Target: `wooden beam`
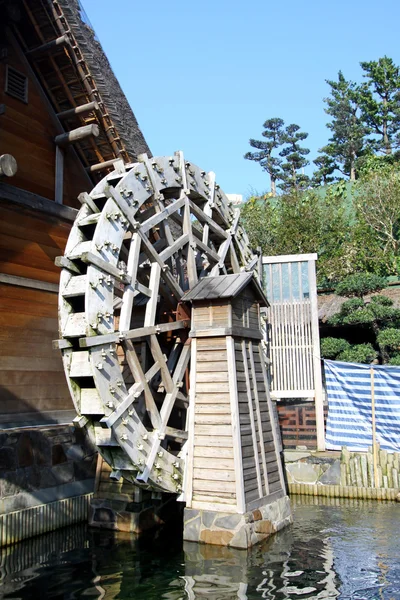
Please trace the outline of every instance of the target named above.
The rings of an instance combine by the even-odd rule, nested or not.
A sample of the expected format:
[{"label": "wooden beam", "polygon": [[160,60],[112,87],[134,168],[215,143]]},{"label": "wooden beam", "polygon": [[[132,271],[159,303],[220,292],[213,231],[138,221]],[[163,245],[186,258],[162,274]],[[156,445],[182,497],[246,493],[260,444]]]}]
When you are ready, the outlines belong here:
[{"label": "wooden beam", "polygon": [[78,142],[89,137],[97,137],[99,134],[99,127],[95,123],[90,125],[86,125],[56,136],[54,140],[56,145],[61,147]]},{"label": "wooden beam", "polygon": [[33,289],[37,289],[54,293],[58,293],[59,288],[58,284],[51,283],[43,281],[27,278],[0,273],[0,283]]},{"label": "wooden beam", "polygon": [[65,46],[71,46],[68,38],[65,34],[51,41],[29,50],[25,54],[29,57],[37,57],[44,54],[51,52]]},{"label": "wooden beam", "polygon": [[[75,116],[84,115],[88,113],[93,111],[98,112],[99,108],[98,102],[94,101],[57,113],[57,117],[61,120],[71,118]],[[113,161],[108,161],[111,162]]]},{"label": "wooden beam", "polygon": [[79,344],[81,348],[89,347],[111,343],[127,339],[139,339],[150,335],[157,334],[190,327],[190,320],[180,320],[174,322],[139,328],[123,332],[122,331],[108,334],[88,337],[80,339]]},{"label": "wooden beam", "polygon": [[115,169],[116,163],[124,162],[120,159],[116,158],[110,160],[98,163],[85,168],[89,172],[95,172],[103,170],[114,167]]},{"label": "wooden beam", "polygon": [[10,154],[4,154],[0,156],[0,176],[4,176],[11,177],[15,175],[17,171],[17,162],[15,158]]},{"label": "wooden beam", "polygon": [[9,203],[13,203],[28,209],[45,213],[69,222],[73,222],[75,219],[77,214],[77,210],[66,206],[59,205],[53,201],[28,191],[0,182],[0,200],[4,200]]}]

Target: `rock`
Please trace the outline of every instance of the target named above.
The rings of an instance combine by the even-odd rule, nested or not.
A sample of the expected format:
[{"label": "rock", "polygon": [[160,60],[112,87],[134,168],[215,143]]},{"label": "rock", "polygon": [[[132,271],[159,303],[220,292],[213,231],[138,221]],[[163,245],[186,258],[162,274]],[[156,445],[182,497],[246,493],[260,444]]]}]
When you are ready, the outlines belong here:
[{"label": "rock", "polygon": [[395,500],[396,502],[400,502],[400,492],[396,495]]},{"label": "rock", "polygon": [[[242,519],[242,515],[238,514],[230,514],[232,515],[228,515],[221,517],[217,518],[214,524],[216,528],[217,527],[218,527],[230,530],[234,530],[240,522]],[[203,522],[204,524],[204,520],[203,518]]]},{"label": "rock", "polygon": [[340,465],[340,460],[337,459],[325,472],[320,479],[320,483],[327,485],[340,485],[341,472]]},{"label": "rock", "polygon": [[320,469],[318,465],[313,465],[306,463],[291,463],[286,466],[287,471],[292,475],[294,481],[298,483],[304,483],[315,484],[319,477]]},{"label": "rock", "polygon": [[200,536],[200,542],[223,546],[227,546],[233,537],[233,533],[229,531],[215,531],[206,529],[202,529]]},{"label": "rock", "polygon": [[263,520],[255,522],[254,527],[256,533],[263,534],[271,534],[273,530],[273,527],[271,521],[267,520]]},{"label": "rock", "polygon": [[205,528],[211,528],[212,525],[216,516],[217,515],[213,512],[205,510],[201,512],[202,523]]},{"label": "rock", "polygon": [[247,549],[249,546],[249,535],[247,529],[247,527],[241,527],[238,532],[236,532],[229,545],[230,546],[234,548]]},{"label": "rock", "polygon": [[[197,517],[188,521],[185,520],[184,525],[184,532],[183,536],[185,541],[193,541],[198,542],[200,533],[201,523],[200,514]],[[186,510],[185,515],[186,517]]]},{"label": "rock", "polygon": [[262,519],[262,515],[260,510],[258,509],[257,509],[253,511],[253,515],[254,521],[257,521]]}]

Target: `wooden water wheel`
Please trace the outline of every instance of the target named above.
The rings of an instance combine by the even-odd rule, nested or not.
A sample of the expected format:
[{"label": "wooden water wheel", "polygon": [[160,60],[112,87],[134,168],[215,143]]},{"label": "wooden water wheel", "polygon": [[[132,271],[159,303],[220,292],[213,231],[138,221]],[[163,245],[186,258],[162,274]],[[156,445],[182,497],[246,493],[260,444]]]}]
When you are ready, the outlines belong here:
[{"label": "wooden water wheel", "polygon": [[82,205],[70,234],[64,255],[57,262],[62,268],[59,299],[60,347],[70,391],[78,414],[76,421],[86,428],[104,458],[113,467],[112,475],[158,491],[181,492],[183,483],[186,433],[186,410],[188,406],[190,346],[190,307],[181,302],[182,295],[203,277],[254,269],[259,258],[251,252],[245,232],[239,225],[239,209],[233,207],[215,181],[214,176],[185,161],[182,153],[177,151],[174,156],[152,158],[142,155],[138,163],[122,166],[106,177],[88,194],[80,194]]}]

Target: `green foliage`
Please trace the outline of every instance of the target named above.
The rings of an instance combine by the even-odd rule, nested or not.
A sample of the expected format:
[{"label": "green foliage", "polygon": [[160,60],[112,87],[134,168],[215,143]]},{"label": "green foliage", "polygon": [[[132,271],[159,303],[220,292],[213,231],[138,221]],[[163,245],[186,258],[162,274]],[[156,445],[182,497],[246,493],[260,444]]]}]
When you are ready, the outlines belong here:
[{"label": "green foliage", "polygon": [[364,139],[368,130],[360,118],[359,97],[356,84],[345,79],[340,70],[338,76],[338,81],[326,80],[331,89],[331,96],[323,100],[327,106],[325,112],[333,118],[327,125],[332,133],[328,145],[320,150],[333,160],[336,167],[343,174],[349,176],[351,180],[355,180],[356,159],[364,154]]},{"label": "green foliage", "polygon": [[380,332],[377,337],[377,340],[380,345],[391,350],[396,350],[400,351],[400,330],[395,328],[387,328]]},{"label": "green foliage", "polygon": [[400,71],[391,58],[385,56],[377,61],[363,62],[359,63],[363,69],[366,82],[358,87],[357,94],[362,113],[361,118],[368,128],[370,134],[369,143],[374,150],[382,151],[390,155],[400,130],[400,109],[399,105]]},{"label": "green foliage", "polygon": [[275,198],[277,186],[285,192],[303,189],[309,185],[309,177],[302,173],[302,169],[309,164],[305,156],[309,153],[309,149],[302,147],[299,143],[307,138],[308,134],[300,131],[300,127],[293,123],[284,128],[284,120],[277,118],[265,120],[263,135],[267,141],[250,139],[249,143],[258,152],[248,152],[244,155],[245,159],[252,160],[259,163],[263,170],[269,174],[271,185],[271,194]]},{"label": "green foliage", "polygon": [[347,277],[338,283],[335,288],[335,293],[341,296],[345,296],[349,297],[354,296],[361,297],[365,295],[382,289],[386,286],[387,282],[385,278],[372,273],[357,273]]},{"label": "green foliage", "polygon": [[279,154],[281,157],[286,158],[286,162],[281,163],[282,173],[281,178],[282,182],[280,186],[284,192],[290,192],[292,189],[298,191],[308,186],[309,182],[309,177],[300,172],[310,163],[305,157],[311,151],[299,144],[308,137],[308,133],[301,132],[299,126],[295,124],[287,126],[281,140],[286,145]]},{"label": "green foliage", "polygon": [[368,343],[364,344],[360,344],[354,345],[344,351],[338,355],[337,360],[345,362],[362,363],[369,364],[376,359],[377,353],[371,344]]},{"label": "green foliage", "polygon": [[321,357],[329,359],[334,359],[340,354],[351,347],[349,342],[342,338],[326,337],[328,338],[322,338],[320,343],[321,349]]},{"label": "green foliage", "polygon": [[398,274],[400,265],[400,170],[395,166],[383,173],[375,172],[366,175],[356,184],[354,192],[355,201],[356,219],[359,226],[367,232],[369,237],[374,237],[378,250],[376,260],[380,261],[388,274]]},{"label": "green foliage", "polygon": [[245,159],[252,160],[259,163],[263,170],[269,173],[271,185],[271,191],[274,197],[276,194],[276,181],[280,180],[282,159],[273,155],[274,150],[278,149],[283,144],[283,133],[284,121],[279,118],[272,118],[264,122],[262,136],[266,139],[263,141],[252,139],[249,140],[250,145],[258,151],[256,152],[247,152],[244,156]]},{"label": "green foliage", "polygon": [[392,366],[400,366],[400,354],[398,353],[390,357],[388,364]]}]

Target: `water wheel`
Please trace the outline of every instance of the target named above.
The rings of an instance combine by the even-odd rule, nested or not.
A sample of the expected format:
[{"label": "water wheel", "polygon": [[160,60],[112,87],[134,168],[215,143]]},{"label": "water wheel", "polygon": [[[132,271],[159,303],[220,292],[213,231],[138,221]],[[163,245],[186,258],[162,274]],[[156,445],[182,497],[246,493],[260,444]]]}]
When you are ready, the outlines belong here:
[{"label": "water wheel", "polygon": [[65,372],[78,416],[76,422],[86,428],[104,458],[113,467],[112,475],[151,489],[178,493],[182,490],[185,458],[186,414],[188,405],[190,346],[190,307],[181,302],[182,295],[202,277],[253,269],[259,258],[251,253],[245,231],[239,226],[239,209],[233,207],[215,181],[214,176],[185,161],[182,153],[178,152],[173,156],[148,159],[144,154],[138,163],[122,166],[104,178],[89,194],[80,194],[82,205],[70,234],[64,256],[57,260],[61,268],[59,307],[60,338],[58,345],[62,352]]}]

